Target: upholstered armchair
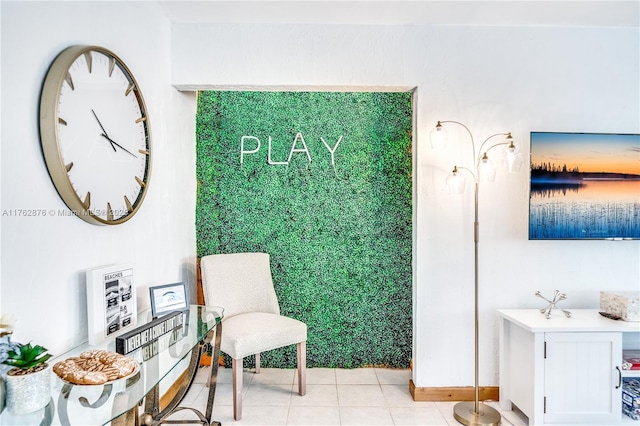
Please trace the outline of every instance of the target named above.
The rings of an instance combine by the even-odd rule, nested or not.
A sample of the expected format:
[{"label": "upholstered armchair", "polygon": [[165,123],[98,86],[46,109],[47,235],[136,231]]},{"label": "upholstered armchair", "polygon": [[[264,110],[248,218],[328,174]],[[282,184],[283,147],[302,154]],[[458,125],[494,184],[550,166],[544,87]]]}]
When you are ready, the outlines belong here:
[{"label": "upholstered armchair", "polygon": [[203,256],[200,262],[203,292],[205,304],[224,307],[225,315],[222,323],[221,350],[232,358],[233,393],[234,420],[240,420],[242,416],[242,384],[243,358],[254,354],[256,361],[255,372],[260,373],[260,353],[293,344],[297,344],[298,392],[301,396],[306,394],[306,382],[305,378],[307,326],[301,321],[280,315],[280,310],[272,279],[269,253],[236,253]]}]

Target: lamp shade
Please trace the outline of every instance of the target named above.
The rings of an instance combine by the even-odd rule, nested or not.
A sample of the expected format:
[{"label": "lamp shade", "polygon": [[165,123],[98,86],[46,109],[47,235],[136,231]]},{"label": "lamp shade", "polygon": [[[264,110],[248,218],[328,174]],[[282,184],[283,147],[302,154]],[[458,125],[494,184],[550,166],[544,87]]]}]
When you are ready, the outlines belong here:
[{"label": "lamp shade", "polygon": [[430,135],[431,144],[432,148],[437,149],[445,145],[448,139],[448,134],[442,125],[439,120],[435,128],[431,130]]},{"label": "lamp shade", "polygon": [[515,146],[512,141],[507,148],[506,157],[505,162],[506,160],[506,168],[509,173],[514,173],[520,171],[523,163],[522,154],[517,146]]},{"label": "lamp shade", "polygon": [[496,168],[494,164],[489,159],[486,153],[484,153],[478,165],[478,180],[481,182],[494,182],[496,175]]},{"label": "lamp shade", "polygon": [[448,189],[450,193],[455,194],[460,194],[464,193],[466,183],[465,178],[458,170],[455,166],[452,172],[446,179],[446,184]]}]

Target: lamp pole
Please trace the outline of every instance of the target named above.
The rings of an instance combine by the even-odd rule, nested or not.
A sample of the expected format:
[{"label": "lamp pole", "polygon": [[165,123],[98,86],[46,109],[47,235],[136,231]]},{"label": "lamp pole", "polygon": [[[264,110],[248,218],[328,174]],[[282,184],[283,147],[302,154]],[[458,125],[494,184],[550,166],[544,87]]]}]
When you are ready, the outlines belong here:
[{"label": "lamp pole", "polygon": [[[464,192],[464,178],[458,170],[465,170],[474,178],[474,346],[475,358],[474,368],[475,372],[474,383],[474,402],[460,402],[454,406],[454,416],[457,421],[465,425],[476,426],[486,426],[501,425],[501,416],[498,411],[487,405],[479,403],[479,270],[478,266],[479,262],[479,184],[481,180],[492,180],[493,175],[487,154],[490,150],[498,146],[507,145],[509,154],[515,155],[515,147],[510,133],[498,133],[490,136],[483,141],[478,152],[476,152],[474,138],[468,127],[458,121],[439,121],[434,131],[443,137],[442,123],[453,123],[461,126],[469,133],[474,163],[474,169],[455,166],[452,173],[447,180],[453,191],[459,193]],[[499,136],[505,136],[507,141],[494,144],[483,151],[484,146],[493,138]],[[515,163],[515,159],[510,159],[510,164]]]}]

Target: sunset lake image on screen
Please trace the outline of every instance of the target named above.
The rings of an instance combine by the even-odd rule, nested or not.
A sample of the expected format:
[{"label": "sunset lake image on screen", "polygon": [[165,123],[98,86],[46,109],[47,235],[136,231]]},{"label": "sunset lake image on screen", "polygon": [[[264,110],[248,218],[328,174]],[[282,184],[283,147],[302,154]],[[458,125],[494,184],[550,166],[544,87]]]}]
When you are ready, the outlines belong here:
[{"label": "sunset lake image on screen", "polygon": [[547,132],[531,132],[531,168],[529,224],[529,239],[640,239],[640,135],[632,134],[560,133]]}]

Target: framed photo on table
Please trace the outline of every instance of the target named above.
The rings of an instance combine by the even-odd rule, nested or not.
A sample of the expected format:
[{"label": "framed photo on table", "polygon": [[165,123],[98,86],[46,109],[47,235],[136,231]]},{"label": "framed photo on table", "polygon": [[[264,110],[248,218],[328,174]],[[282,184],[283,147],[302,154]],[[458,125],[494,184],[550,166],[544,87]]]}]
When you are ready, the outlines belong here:
[{"label": "framed photo on table", "polygon": [[87,303],[88,339],[90,345],[96,345],[108,338],[117,336],[130,329],[134,328],[137,322],[137,308],[133,266],[128,264],[122,264],[91,269],[86,271]]},{"label": "framed photo on table", "polygon": [[177,282],[177,283],[155,286],[149,288],[152,312],[154,318],[161,316],[169,312],[176,311],[185,311],[189,309],[189,301],[187,288],[184,282]]}]

